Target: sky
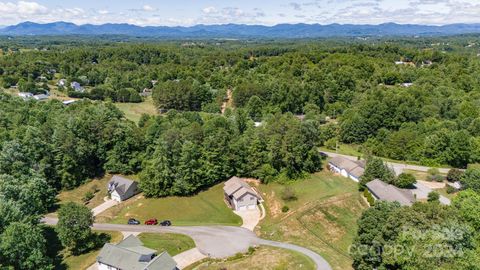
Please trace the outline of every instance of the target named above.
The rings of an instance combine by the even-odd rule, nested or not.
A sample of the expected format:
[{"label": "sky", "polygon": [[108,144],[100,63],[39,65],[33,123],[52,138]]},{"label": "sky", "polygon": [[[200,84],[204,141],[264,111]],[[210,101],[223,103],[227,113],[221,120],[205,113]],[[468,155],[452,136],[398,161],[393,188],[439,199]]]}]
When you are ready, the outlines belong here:
[{"label": "sky", "polygon": [[65,21],[80,24],[127,23],[141,25],[189,26],[199,24],[219,24],[234,23],[272,25],[283,23],[312,23],[327,24],[334,23],[347,24],[378,24],[387,22],[436,25],[441,25],[453,23],[480,23],[480,0],[207,0],[203,1],[195,0],[175,0],[171,1],[161,0],[83,0],[79,1],[69,0],[0,0],[0,25],[11,25],[26,21],[30,21],[42,23],[58,21]]}]

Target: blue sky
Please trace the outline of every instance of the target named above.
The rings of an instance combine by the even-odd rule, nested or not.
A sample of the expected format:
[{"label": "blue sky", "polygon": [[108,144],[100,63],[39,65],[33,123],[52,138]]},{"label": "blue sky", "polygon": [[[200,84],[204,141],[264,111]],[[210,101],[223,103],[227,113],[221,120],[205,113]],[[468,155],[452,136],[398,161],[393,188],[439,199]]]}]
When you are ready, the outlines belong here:
[{"label": "blue sky", "polygon": [[272,25],[280,23],[316,23],[325,24],[334,23],[377,24],[387,22],[429,24],[435,25],[453,23],[480,23],[480,0],[302,0],[209,0],[205,1],[193,0],[176,0],[172,1],[160,0],[115,0],[111,1],[101,0],[26,0],[22,1],[10,0],[0,0],[0,25],[8,25],[26,21],[42,22],[67,21],[79,24],[126,23],[141,25],[181,25],[239,23]]}]

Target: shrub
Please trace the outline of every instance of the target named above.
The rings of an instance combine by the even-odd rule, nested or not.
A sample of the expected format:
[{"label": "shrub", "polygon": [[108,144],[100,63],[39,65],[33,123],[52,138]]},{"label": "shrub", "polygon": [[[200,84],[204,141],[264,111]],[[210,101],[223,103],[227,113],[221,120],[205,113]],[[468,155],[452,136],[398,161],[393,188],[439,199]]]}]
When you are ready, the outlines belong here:
[{"label": "shrub", "polygon": [[289,207],[285,205],[286,206],[283,206],[281,210],[282,210],[283,213],[285,213],[289,211]]},{"label": "shrub", "polygon": [[407,173],[401,173],[398,177],[395,182],[395,186],[399,187],[400,188],[406,188],[410,187],[414,184],[416,183],[416,179],[414,175]]},{"label": "shrub", "polygon": [[450,169],[446,177],[449,182],[453,182],[460,181],[461,177],[462,177],[463,173],[461,170],[454,168],[452,169]]},{"label": "shrub", "polygon": [[453,187],[449,185],[447,185],[446,191],[448,194],[452,194],[456,192],[456,189]]},{"label": "shrub", "polygon": [[96,193],[100,191],[100,190],[97,185],[93,185],[91,188],[91,191],[94,193]]},{"label": "shrub", "polygon": [[430,202],[438,202],[440,197],[439,193],[434,191],[433,191],[428,194],[428,196],[427,201]]},{"label": "shrub", "polygon": [[325,143],[325,147],[332,150],[336,150],[337,144],[337,138],[332,138],[328,140]]},{"label": "shrub", "polygon": [[287,201],[293,201],[298,199],[296,195],[296,194],[295,190],[290,187],[285,187],[283,191],[281,196],[282,200]]},{"label": "shrub", "polygon": [[375,204],[375,200],[371,194],[366,188],[363,193],[365,198],[366,198],[370,206],[373,206]]},{"label": "shrub", "polygon": [[83,202],[87,203],[88,202],[92,199],[93,199],[94,195],[91,191],[87,191],[82,199],[83,201]]}]

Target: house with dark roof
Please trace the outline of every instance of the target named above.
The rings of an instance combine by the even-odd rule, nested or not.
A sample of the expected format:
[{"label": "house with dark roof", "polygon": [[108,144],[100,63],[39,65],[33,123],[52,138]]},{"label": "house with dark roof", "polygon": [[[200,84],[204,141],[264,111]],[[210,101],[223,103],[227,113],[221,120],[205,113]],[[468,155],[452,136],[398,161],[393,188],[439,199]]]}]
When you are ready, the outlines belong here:
[{"label": "house with dark roof", "polygon": [[225,182],[223,189],[224,193],[225,199],[229,204],[232,209],[237,211],[250,210],[256,209],[258,202],[261,201],[261,198],[255,190],[247,183],[242,179],[235,176]]},{"label": "house with dark roof", "polygon": [[116,175],[112,177],[107,186],[108,191],[111,196],[112,199],[119,202],[123,201],[139,193],[138,184],[138,183],[132,180],[125,178],[121,176]]},{"label": "house with dark roof", "polygon": [[132,234],[116,245],[108,243],[104,245],[97,259],[97,266],[99,270],[177,270],[177,264],[167,252],[163,252],[157,256],[155,250],[144,247],[142,242],[138,238],[133,235]]},{"label": "house with dark roof", "polygon": [[344,157],[340,156],[336,156],[331,159],[328,164],[330,171],[340,174],[345,177],[349,178],[355,181],[355,182],[359,182],[360,177],[362,176],[365,170],[366,163],[364,160],[360,160],[354,161]]},{"label": "house with dark roof", "polygon": [[376,180],[371,181],[366,184],[367,189],[372,195],[375,200],[378,200],[392,202],[399,202],[403,206],[411,206],[416,200],[415,196],[411,190],[406,189],[402,189],[386,183],[378,179],[374,179]]}]

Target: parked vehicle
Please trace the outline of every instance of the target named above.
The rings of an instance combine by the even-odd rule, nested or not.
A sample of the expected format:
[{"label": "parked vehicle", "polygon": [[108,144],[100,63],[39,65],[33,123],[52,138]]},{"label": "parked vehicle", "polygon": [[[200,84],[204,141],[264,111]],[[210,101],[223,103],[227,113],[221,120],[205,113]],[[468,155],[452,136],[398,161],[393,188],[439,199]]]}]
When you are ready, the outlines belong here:
[{"label": "parked vehicle", "polygon": [[163,221],[159,224],[162,226],[171,226],[172,223],[170,222],[172,221],[166,220]]},{"label": "parked vehicle", "polygon": [[148,225],[157,225],[158,223],[157,219],[150,219],[144,222],[146,223],[143,224]]},{"label": "parked vehicle", "polygon": [[131,218],[128,220],[128,224],[131,225],[139,225],[140,223],[141,222],[133,218]]}]

